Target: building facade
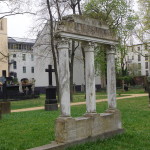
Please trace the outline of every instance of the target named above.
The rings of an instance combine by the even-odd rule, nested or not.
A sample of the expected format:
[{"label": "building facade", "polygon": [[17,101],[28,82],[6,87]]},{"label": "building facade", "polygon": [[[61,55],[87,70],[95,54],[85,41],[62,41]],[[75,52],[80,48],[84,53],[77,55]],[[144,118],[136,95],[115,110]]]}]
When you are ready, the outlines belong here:
[{"label": "building facade", "polygon": [[8,41],[9,59],[9,70],[10,76],[13,76],[17,78],[19,82],[22,78],[28,78],[30,81],[33,77],[34,79],[34,65],[35,67],[34,61],[34,57],[32,48],[34,44],[35,40],[22,38],[18,38],[8,37]]},{"label": "building facade", "polygon": [[[51,64],[53,67],[53,60],[52,53],[50,47],[50,40],[49,35],[50,31],[49,30],[49,25],[48,27],[47,23],[39,35],[37,39],[33,48],[33,52],[35,57],[35,76],[36,84],[35,82],[36,87],[43,87],[48,86],[48,73],[44,70]],[[73,82],[77,91],[84,91],[85,84],[84,71],[84,63],[81,48],[80,44],[79,47],[76,49],[74,58],[73,77]],[[101,81],[100,80],[100,76],[97,76],[95,73],[96,81],[96,85],[97,89],[100,88]],[[53,85],[56,85],[55,80],[55,76],[53,72]],[[71,51],[71,47],[70,50],[68,51]]]},{"label": "building facade", "polygon": [[130,75],[139,76],[146,76],[150,75],[150,43],[143,43],[145,44],[140,44],[129,46],[128,47],[128,53],[126,57],[127,59],[127,64],[128,72]]},{"label": "building facade", "polygon": [[7,19],[3,18],[4,19],[0,19],[0,78],[2,75],[2,70],[6,70],[8,76],[8,46],[7,31]]}]

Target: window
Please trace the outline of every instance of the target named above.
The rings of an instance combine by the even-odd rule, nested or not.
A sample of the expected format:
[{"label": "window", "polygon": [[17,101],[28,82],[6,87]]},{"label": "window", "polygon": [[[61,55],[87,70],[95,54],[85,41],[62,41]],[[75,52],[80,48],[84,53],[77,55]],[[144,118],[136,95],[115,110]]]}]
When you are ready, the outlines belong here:
[{"label": "window", "polygon": [[21,50],[22,50],[22,45],[20,44],[18,44],[18,49]]},{"label": "window", "polygon": [[26,50],[26,45],[24,43],[22,46],[23,51],[24,50]]},{"label": "window", "polygon": [[31,61],[34,61],[34,56],[35,55],[31,54]]},{"label": "window", "polygon": [[16,58],[16,54],[13,54],[13,58]]},{"label": "window", "polygon": [[17,49],[17,45],[15,44],[13,44],[13,49]]},{"label": "window", "polygon": [[138,63],[138,69],[141,69],[141,63]]},{"label": "window", "polygon": [[141,61],[141,55],[138,55],[138,61]]},{"label": "window", "polygon": [[145,61],[148,61],[148,56],[149,55],[145,54]]},{"label": "window", "polygon": [[133,49],[134,49],[132,45],[132,51],[133,53]]},{"label": "window", "polygon": [[145,69],[148,69],[148,62],[145,62]]},{"label": "window", "polygon": [[148,76],[148,70],[146,70],[146,76]]},{"label": "window", "polygon": [[17,64],[15,60],[13,63],[13,69],[17,69]]},{"label": "window", "polygon": [[26,54],[22,54],[22,60],[25,61],[26,61]]},{"label": "window", "polygon": [[138,75],[141,76],[141,71],[138,71]]},{"label": "window", "polygon": [[31,67],[31,73],[34,73],[34,67]]},{"label": "window", "polygon": [[23,66],[23,73],[26,73],[26,68],[27,67]]}]

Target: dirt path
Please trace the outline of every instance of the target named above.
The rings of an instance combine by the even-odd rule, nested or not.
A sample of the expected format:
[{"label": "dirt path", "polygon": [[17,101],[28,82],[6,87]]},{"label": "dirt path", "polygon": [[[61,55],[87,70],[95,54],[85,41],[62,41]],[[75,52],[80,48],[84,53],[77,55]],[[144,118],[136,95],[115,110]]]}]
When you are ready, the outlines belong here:
[{"label": "dirt path", "polygon": [[[44,109],[43,105],[42,107],[36,107],[28,108],[13,110],[10,111],[12,112],[18,112],[31,111]],[[137,97],[148,96],[148,94],[126,94],[131,96],[117,97],[117,100],[122,99],[132,98]],[[84,104],[87,102],[79,102],[75,103],[71,103],[71,106],[75,106]],[[98,103],[99,102],[103,102],[108,100],[106,99],[100,99],[95,101]]]}]

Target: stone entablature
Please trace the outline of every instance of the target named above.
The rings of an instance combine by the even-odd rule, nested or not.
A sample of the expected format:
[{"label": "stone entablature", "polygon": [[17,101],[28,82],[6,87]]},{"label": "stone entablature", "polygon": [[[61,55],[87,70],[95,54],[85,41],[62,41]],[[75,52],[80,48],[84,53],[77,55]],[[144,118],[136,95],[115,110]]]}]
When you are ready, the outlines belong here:
[{"label": "stone entablature", "polygon": [[95,19],[89,18],[82,16],[75,15],[71,15],[63,18],[61,22],[59,23],[58,28],[56,35],[57,37],[59,36],[64,37],[68,37],[70,38],[84,41],[85,39],[86,41],[90,38],[89,42],[90,40],[94,41],[98,43],[112,43],[116,44],[118,40],[116,36],[110,31],[108,25],[107,25],[104,23],[100,22],[100,21]]}]

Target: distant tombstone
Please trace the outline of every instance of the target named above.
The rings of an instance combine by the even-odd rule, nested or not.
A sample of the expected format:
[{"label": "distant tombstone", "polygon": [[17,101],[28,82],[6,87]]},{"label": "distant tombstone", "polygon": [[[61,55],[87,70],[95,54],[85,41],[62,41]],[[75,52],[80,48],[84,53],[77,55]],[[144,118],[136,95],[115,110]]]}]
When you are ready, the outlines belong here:
[{"label": "distant tombstone", "polygon": [[22,82],[20,80],[19,85],[19,93],[23,93]]},{"label": "distant tombstone", "polygon": [[36,81],[33,77],[31,82],[32,84],[31,88],[32,90],[32,94],[34,94],[35,88],[35,81]]},{"label": "distant tombstone", "polygon": [[47,70],[46,68],[45,71],[46,72],[48,72],[49,78],[49,85],[46,89],[46,95],[45,106],[45,110],[48,111],[58,110],[58,106],[56,96],[56,87],[52,85],[52,72],[56,71],[53,69],[52,70],[52,65],[49,65]]}]

